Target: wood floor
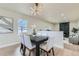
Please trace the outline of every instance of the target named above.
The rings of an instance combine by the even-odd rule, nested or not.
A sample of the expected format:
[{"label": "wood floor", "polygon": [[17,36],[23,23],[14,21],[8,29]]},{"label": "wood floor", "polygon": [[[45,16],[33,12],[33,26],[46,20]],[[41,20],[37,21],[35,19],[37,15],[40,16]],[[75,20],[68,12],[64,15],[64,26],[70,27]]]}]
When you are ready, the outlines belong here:
[{"label": "wood floor", "polygon": [[[77,45],[65,44],[65,47],[62,49],[58,48],[54,48],[55,54],[55,56],[79,56],[79,46],[78,45],[76,46]],[[0,48],[0,56],[22,56],[21,52],[20,51],[20,44],[17,44],[15,45],[3,48]],[[28,51],[27,50],[26,55],[28,55]],[[50,56],[54,56],[51,54],[50,52]],[[42,56],[44,56],[43,53]],[[72,47],[73,47],[73,48],[72,49]],[[75,50],[75,48],[76,48],[76,49]],[[33,54],[32,55],[33,57]]]},{"label": "wood floor", "polygon": [[3,48],[0,48],[0,56],[21,56],[20,50],[19,49],[20,45],[18,44],[15,45]]}]

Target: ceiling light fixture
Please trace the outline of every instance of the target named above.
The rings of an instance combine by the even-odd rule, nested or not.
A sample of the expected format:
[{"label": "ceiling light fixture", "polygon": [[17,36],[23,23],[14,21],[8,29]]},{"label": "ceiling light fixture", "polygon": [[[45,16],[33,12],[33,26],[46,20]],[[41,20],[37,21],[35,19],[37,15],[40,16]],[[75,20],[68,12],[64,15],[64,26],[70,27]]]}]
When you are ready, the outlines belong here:
[{"label": "ceiling light fixture", "polygon": [[32,12],[30,12],[34,15],[40,15],[41,9],[42,11],[42,8],[41,4],[38,3],[34,3],[32,9],[31,7]]}]

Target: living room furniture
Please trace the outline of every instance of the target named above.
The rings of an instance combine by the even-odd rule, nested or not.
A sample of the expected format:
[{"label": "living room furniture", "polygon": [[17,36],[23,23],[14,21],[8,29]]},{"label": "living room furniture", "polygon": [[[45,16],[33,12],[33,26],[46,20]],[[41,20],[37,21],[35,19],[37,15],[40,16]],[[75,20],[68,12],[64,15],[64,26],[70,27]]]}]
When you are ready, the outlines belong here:
[{"label": "living room furniture", "polygon": [[78,45],[79,43],[79,34],[75,33],[77,34],[72,35],[69,37],[69,41],[70,43]]}]

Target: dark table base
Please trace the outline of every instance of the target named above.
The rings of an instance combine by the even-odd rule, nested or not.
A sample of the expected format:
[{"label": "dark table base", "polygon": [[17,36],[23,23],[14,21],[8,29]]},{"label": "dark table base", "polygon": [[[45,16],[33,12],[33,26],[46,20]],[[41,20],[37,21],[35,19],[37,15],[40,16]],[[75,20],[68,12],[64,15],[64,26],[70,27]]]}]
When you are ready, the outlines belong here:
[{"label": "dark table base", "polygon": [[39,56],[40,54],[40,49],[39,44],[36,44],[36,56]]}]

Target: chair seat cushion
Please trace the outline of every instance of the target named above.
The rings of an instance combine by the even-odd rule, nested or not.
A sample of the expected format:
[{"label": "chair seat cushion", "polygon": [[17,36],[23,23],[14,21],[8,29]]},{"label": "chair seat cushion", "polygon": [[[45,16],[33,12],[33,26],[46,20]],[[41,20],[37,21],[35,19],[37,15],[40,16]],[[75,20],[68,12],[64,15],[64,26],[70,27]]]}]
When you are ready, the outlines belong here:
[{"label": "chair seat cushion", "polygon": [[37,45],[32,45],[34,46],[28,48],[31,50],[37,47],[35,46]]},{"label": "chair seat cushion", "polygon": [[40,48],[48,52],[49,51],[53,48],[52,47],[48,47],[48,45],[46,43],[45,45],[41,45]]}]

